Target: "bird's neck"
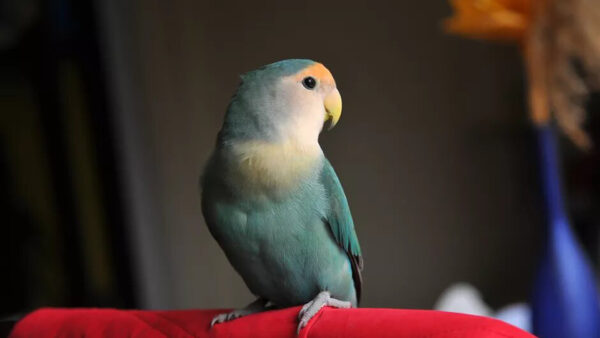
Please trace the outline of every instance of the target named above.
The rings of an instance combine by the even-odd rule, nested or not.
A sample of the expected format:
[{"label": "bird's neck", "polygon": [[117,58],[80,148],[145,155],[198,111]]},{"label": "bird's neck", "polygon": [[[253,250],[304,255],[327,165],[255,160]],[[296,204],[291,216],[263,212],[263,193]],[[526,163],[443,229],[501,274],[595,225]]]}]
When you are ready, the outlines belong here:
[{"label": "bird's neck", "polygon": [[291,139],[281,142],[272,142],[255,140],[232,143],[229,147],[229,164],[233,178],[236,184],[240,184],[250,189],[288,191],[298,186],[301,182],[315,173],[323,158],[323,154],[318,142],[310,143],[301,143]]}]

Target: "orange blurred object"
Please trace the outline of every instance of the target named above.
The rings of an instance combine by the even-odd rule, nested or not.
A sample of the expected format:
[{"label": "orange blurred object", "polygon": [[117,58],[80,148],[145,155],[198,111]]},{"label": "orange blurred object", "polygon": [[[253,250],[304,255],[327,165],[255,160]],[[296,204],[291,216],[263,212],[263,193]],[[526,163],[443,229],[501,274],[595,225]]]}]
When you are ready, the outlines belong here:
[{"label": "orange blurred object", "polygon": [[533,18],[534,3],[541,1],[538,0],[451,0],[451,4],[455,11],[454,16],[444,22],[446,30],[452,33],[474,38],[514,42],[522,42],[526,35],[531,25]]},{"label": "orange blurred object", "polygon": [[[583,128],[586,117],[585,103],[591,91],[600,91],[600,0],[449,0],[454,10],[454,15],[445,21],[444,25],[447,32],[473,38],[514,43],[522,47],[525,66],[527,72],[530,115],[533,124],[542,125],[556,121],[561,130],[581,149],[590,149],[591,141]],[[578,70],[574,59],[580,67]]]}]

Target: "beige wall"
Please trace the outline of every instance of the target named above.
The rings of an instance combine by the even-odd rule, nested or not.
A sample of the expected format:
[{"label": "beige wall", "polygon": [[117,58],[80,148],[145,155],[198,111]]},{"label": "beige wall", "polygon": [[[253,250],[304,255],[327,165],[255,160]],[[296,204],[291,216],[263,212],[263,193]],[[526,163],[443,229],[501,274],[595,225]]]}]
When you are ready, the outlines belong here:
[{"label": "beige wall", "polygon": [[147,169],[155,173],[153,181],[145,182],[155,187],[156,219],[168,282],[164,283],[166,302],[152,304],[170,307],[235,307],[253,299],[203,225],[197,182],[203,164],[209,154],[229,100],[243,72],[280,59],[302,57],[321,61],[334,73],[345,104],[341,123],[332,132],[322,135],[322,145],[341,178],[352,209],[365,258],[363,306],[392,307],[429,307],[448,284],[462,280],[473,282],[495,306],[526,297],[537,250],[539,221],[530,141],[522,101],[520,64],[516,49],[449,37],[440,33],[440,20],[450,13],[445,1],[348,2],[226,1],[140,1],[132,4],[127,33],[133,37],[129,55],[139,89],[139,128],[146,128],[142,144],[150,154]]}]

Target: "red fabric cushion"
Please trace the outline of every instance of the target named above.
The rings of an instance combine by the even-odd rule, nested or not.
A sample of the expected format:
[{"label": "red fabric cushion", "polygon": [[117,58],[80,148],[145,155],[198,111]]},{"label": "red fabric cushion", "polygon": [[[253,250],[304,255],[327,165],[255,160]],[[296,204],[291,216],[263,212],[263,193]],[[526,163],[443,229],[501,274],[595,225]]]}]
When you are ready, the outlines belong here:
[{"label": "red fabric cushion", "polygon": [[[146,311],[103,309],[54,309],[50,308],[37,310],[18,322],[12,332],[10,337],[38,337],[42,336],[63,337],[166,337],[296,337],[297,315],[300,307],[266,312],[245,317],[209,328],[211,317],[225,310]],[[375,309],[364,308],[354,309],[343,309],[323,308],[301,333],[300,337],[413,337],[426,338],[461,337],[465,338],[474,337],[533,337],[532,335],[510,325],[494,319],[468,315],[425,310]]]}]

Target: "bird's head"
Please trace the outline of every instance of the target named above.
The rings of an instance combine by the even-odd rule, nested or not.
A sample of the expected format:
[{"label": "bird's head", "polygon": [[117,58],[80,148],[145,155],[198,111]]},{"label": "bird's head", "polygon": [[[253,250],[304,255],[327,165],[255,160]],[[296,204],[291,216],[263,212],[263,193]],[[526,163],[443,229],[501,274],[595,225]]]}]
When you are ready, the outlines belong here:
[{"label": "bird's head", "polygon": [[231,139],[258,140],[277,142],[290,141],[306,144],[318,144],[318,137],[323,127],[325,122],[329,122],[329,129],[333,128],[338,122],[340,118],[342,107],[341,97],[332,75],[328,69],[320,63],[304,59],[289,59],[267,65],[243,75],[241,84],[231,102],[227,112],[221,136]]}]

